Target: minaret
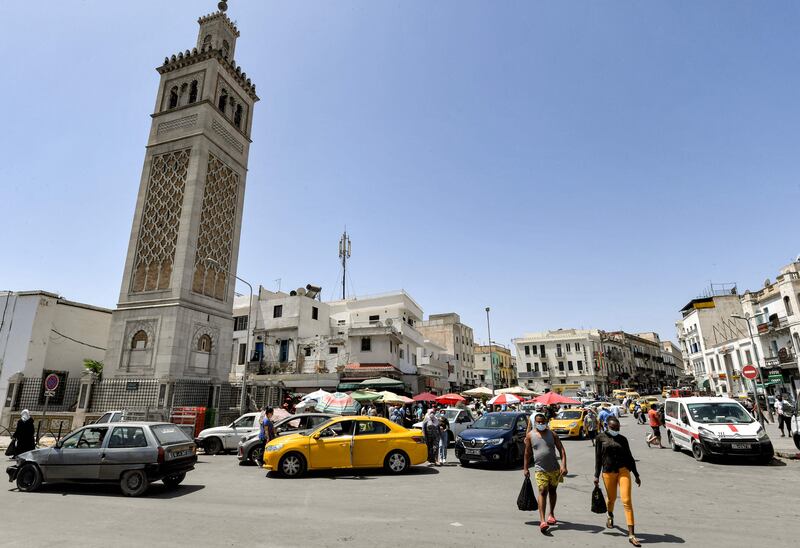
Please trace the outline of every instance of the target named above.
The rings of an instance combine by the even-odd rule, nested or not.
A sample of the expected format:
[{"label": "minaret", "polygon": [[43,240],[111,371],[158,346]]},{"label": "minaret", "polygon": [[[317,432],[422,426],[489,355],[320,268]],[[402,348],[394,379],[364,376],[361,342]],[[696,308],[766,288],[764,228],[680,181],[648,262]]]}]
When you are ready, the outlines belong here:
[{"label": "minaret", "polygon": [[232,307],[253,112],[253,106],[258,99],[255,86],[233,59],[239,31],[226,14],[227,3],[222,1],[218,11],[200,18],[197,47],[167,57],[157,70],[161,76],[145,156],[118,305],[113,315],[105,362],[105,376],[151,377],[173,380],[190,378],[212,382],[227,380],[231,365]]}]

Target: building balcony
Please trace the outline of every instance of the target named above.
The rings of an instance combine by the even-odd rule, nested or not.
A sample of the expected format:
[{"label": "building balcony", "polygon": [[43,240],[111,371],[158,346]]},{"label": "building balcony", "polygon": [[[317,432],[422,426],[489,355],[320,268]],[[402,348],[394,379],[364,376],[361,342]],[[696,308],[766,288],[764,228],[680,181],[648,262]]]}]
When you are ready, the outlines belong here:
[{"label": "building balcony", "polygon": [[538,371],[531,371],[529,372],[525,371],[523,372],[518,372],[518,378],[521,379],[530,379],[541,378],[543,375],[543,373]]},{"label": "building balcony", "polygon": [[785,330],[789,328],[789,323],[787,317],[780,317],[773,314],[767,322],[759,323],[757,326],[758,333],[761,335]]}]

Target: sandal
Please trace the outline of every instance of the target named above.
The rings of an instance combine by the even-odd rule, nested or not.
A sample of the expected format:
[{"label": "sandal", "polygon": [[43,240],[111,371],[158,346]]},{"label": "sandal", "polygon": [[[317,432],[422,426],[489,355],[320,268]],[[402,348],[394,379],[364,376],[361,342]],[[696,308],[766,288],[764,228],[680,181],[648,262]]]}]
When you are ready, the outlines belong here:
[{"label": "sandal", "polygon": [[610,529],[614,527],[613,517],[613,513],[610,513],[609,511],[608,516],[606,523],[606,528],[608,528]]},{"label": "sandal", "polygon": [[547,523],[543,521],[543,522],[540,523],[540,530],[543,534],[548,532],[549,527]]},{"label": "sandal", "polygon": [[556,525],[557,523],[557,522],[556,518],[552,515],[551,516],[547,518],[547,524],[550,525]]},{"label": "sandal", "polygon": [[635,536],[631,535],[628,538],[629,543],[633,545],[633,546],[640,547],[641,545],[640,541]]}]

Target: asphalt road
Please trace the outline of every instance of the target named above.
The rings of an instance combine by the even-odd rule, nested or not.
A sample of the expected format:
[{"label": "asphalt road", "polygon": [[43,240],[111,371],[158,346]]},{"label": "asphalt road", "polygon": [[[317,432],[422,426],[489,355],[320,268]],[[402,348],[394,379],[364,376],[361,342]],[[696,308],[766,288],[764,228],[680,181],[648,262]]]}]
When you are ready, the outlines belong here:
[{"label": "asphalt road", "polygon": [[[606,530],[603,517],[589,512],[593,455],[589,441],[566,441],[570,475],[560,489],[556,515],[562,521],[547,538],[538,531],[538,514],[517,511],[516,499],[522,480],[521,471],[473,465],[466,469],[453,463],[441,468],[417,467],[410,473],[395,478],[380,471],[367,471],[355,476],[349,473],[314,473],[296,480],[268,477],[257,467],[239,467],[235,456],[201,456],[199,466],[175,492],[156,483],[145,497],[133,499],[123,497],[116,486],[45,486],[37,493],[19,493],[9,484],[0,491],[0,546],[143,546],[266,546],[270,547],[383,546],[629,546],[623,529]],[[678,454],[666,449],[647,449],[643,441],[647,429],[623,418],[623,432],[630,440],[644,484],[633,493],[638,533],[644,544],[703,546],[752,545],[794,545],[799,535],[800,461],[778,461],[773,465],[697,463],[688,453]],[[616,514],[624,527],[624,515],[619,504]]]}]

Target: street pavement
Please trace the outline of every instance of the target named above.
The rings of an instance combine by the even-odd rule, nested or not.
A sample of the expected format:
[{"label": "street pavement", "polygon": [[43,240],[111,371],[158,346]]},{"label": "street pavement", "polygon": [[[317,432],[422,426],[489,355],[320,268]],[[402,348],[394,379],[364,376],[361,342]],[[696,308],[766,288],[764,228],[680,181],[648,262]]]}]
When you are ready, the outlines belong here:
[{"label": "street pavement", "polygon": [[[0,546],[46,546],[55,542],[68,546],[241,546],[247,544],[271,547],[382,546],[599,546],[628,546],[624,529],[624,514],[619,502],[615,513],[621,527],[611,530],[604,528],[604,516],[590,513],[594,451],[588,441],[566,441],[569,475],[560,488],[556,515],[561,523],[546,537],[538,531],[538,514],[518,511],[515,503],[522,481],[521,469],[500,469],[476,464],[466,468],[451,462],[443,467],[419,466],[404,476],[390,476],[380,471],[311,473],[305,478],[290,480],[269,476],[254,466],[240,467],[234,456],[201,456],[198,466],[179,489],[169,492],[158,482],[143,498],[124,498],[115,486],[46,486],[37,493],[18,493],[11,484],[0,490]],[[746,463],[698,463],[688,454],[647,448],[643,440],[648,428],[624,417],[622,430],[629,438],[644,484],[633,492],[638,534],[644,544],[702,546],[749,545],[794,545],[798,539],[800,461],[778,460],[771,467]]]}]

